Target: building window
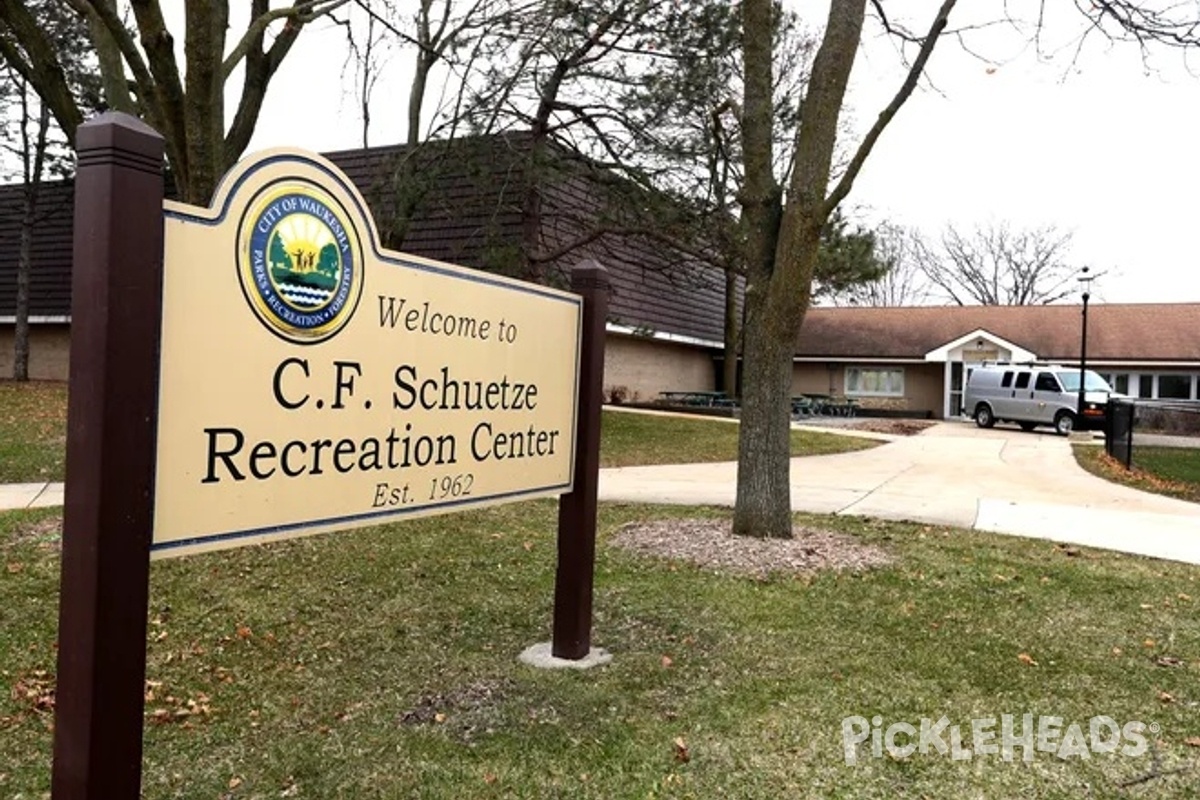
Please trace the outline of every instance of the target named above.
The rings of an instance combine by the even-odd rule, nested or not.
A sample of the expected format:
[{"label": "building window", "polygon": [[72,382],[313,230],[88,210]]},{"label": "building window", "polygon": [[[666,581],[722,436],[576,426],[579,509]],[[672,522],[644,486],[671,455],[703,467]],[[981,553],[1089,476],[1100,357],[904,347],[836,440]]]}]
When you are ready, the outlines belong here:
[{"label": "building window", "polygon": [[1158,397],[1164,399],[1191,399],[1191,375],[1183,374],[1159,374],[1158,379]]},{"label": "building window", "polygon": [[1126,396],[1129,393],[1130,375],[1126,373],[1122,373],[1114,375],[1114,380],[1110,382],[1110,384],[1116,392]]},{"label": "building window", "polygon": [[1153,397],[1153,376],[1148,374],[1136,376],[1138,385],[1137,396],[1143,399],[1149,399]]},{"label": "building window", "polygon": [[904,370],[900,368],[883,368],[847,367],[845,377],[845,393],[849,396],[867,396],[904,397]]}]

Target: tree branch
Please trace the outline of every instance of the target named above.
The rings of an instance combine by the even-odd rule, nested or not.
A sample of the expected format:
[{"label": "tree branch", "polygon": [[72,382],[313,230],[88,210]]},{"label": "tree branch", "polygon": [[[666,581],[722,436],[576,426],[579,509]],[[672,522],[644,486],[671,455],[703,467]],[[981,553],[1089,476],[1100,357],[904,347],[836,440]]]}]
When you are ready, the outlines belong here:
[{"label": "tree branch", "polygon": [[[96,52],[99,64],[101,81],[105,101],[110,109],[136,115],[137,109],[126,74],[124,59],[119,45],[92,4],[83,0],[66,0],[67,4],[82,18],[86,19],[92,45]],[[115,14],[115,0],[94,0],[109,5],[111,11]]]},{"label": "tree branch", "polygon": [[15,40],[24,46],[24,57],[8,37],[0,36],[0,53],[37,92],[42,101],[47,104],[73,148],[75,137],[75,130],[82,121],[82,114],[71,92],[56,53],[41,27],[22,0],[0,0],[0,22]]},{"label": "tree branch", "polygon": [[876,121],[860,144],[845,171],[824,204],[826,214],[831,213],[849,193],[857,176],[881,134],[913,92],[941,34],[948,23],[948,17],[958,0],[944,0],[902,85],[892,100],[879,115]]},{"label": "tree branch", "polygon": [[[252,47],[257,47],[261,50],[263,36],[272,22],[285,18],[289,20],[281,36],[287,35],[291,29],[298,35],[299,29],[304,25],[345,5],[350,0],[296,0],[293,5],[258,12],[237,44],[225,59],[222,65],[223,76],[226,81],[238,64],[250,51]],[[260,8],[256,2],[255,9]]]}]

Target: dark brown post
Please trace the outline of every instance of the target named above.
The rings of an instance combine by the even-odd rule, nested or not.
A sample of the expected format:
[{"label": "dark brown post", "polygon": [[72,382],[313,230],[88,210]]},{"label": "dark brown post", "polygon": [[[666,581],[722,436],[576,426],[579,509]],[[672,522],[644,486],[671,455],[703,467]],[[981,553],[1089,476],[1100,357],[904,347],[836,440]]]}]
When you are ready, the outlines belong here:
[{"label": "dark brown post", "polygon": [[578,425],[574,469],[574,490],[560,497],[558,528],[558,561],[556,577],[552,656],[577,661],[587,656],[591,647],[591,630],[595,541],[596,535],[600,433],[604,361],[604,344],[608,302],[611,285],[606,271],[593,260],[579,264],[572,272],[571,290],[583,296],[581,357],[579,383]]},{"label": "dark brown post", "polygon": [[120,113],[106,113],[77,128],[78,171],[76,176],[68,428],[52,800],[136,800],[140,797],[149,563],[151,537],[163,257],[163,138],[136,118]]}]

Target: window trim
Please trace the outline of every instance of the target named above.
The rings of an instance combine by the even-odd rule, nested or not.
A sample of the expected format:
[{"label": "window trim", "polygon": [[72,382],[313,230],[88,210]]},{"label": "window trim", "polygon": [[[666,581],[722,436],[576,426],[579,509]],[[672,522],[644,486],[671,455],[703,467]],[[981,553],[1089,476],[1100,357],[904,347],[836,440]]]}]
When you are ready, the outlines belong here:
[{"label": "window trim", "polygon": [[[906,377],[904,367],[891,365],[883,366],[860,366],[854,365],[845,367],[843,375],[843,392],[848,397],[904,398],[906,389]],[[899,374],[899,391],[882,391],[850,390],[850,375],[851,371],[864,372],[886,372]],[[859,385],[862,381],[860,374]]]}]

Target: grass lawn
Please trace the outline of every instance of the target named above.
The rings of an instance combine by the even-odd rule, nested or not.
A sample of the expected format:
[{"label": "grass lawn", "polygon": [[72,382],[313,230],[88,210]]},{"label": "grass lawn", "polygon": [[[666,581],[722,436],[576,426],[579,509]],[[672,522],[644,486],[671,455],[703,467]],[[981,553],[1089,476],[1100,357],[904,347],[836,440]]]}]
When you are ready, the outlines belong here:
[{"label": "grass lawn", "polygon": [[1133,456],[1134,469],[1127,471],[1121,463],[1107,456],[1102,447],[1077,445],[1073,448],[1077,462],[1085,469],[1105,479],[1143,490],[1175,497],[1193,502],[1200,502],[1200,449],[1157,447],[1136,447]]},{"label": "grass lawn", "polygon": [[[0,483],[64,480],[67,387],[64,383],[36,382],[21,384],[0,380]],[[602,466],[608,466],[736,460],[738,426],[728,422],[702,418],[693,419],[604,411],[602,426]],[[792,455],[813,455],[863,449],[874,446],[877,442],[838,435],[792,431]]]},{"label": "grass lawn", "polygon": [[[737,459],[739,425],[726,420],[698,417],[692,418],[609,411],[604,411],[602,422],[601,467],[733,461]],[[792,430],[791,435],[791,452],[794,457],[854,451],[877,446],[880,442],[834,434]]]},{"label": "grass lawn", "polygon": [[58,382],[36,382],[20,383],[0,379],[0,483],[50,481],[63,481],[65,461],[66,419],[66,384]]},{"label": "grass lawn", "polygon": [[[605,544],[613,530],[629,520],[721,512],[622,506],[602,506],[597,565],[594,642],[614,652],[612,664],[585,673],[536,671],[515,661],[522,648],[548,638],[554,566],[554,503],[537,502],[163,562],[152,566],[144,798],[458,798],[1145,797],[1195,797],[1197,774],[1189,771],[1200,755],[1200,630],[1198,568],[991,535],[845,518],[802,518],[810,524],[833,526],[889,550],[896,563],[865,573],[747,579],[627,554]],[[58,563],[54,517],[47,512],[9,512],[0,523],[0,798],[41,797],[47,792]],[[844,762],[841,721],[852,715],[918,725],[923,717],[959,725],[970,748],[971,720],[1012,713],[1063,717],[1063,729],[1101,715],[1150,725],[1150,753],[1066,758],[1038,751],[1029,763],[986,754],[959,761],[935,752],[875,760],[865,744],[854,767]]]}]

